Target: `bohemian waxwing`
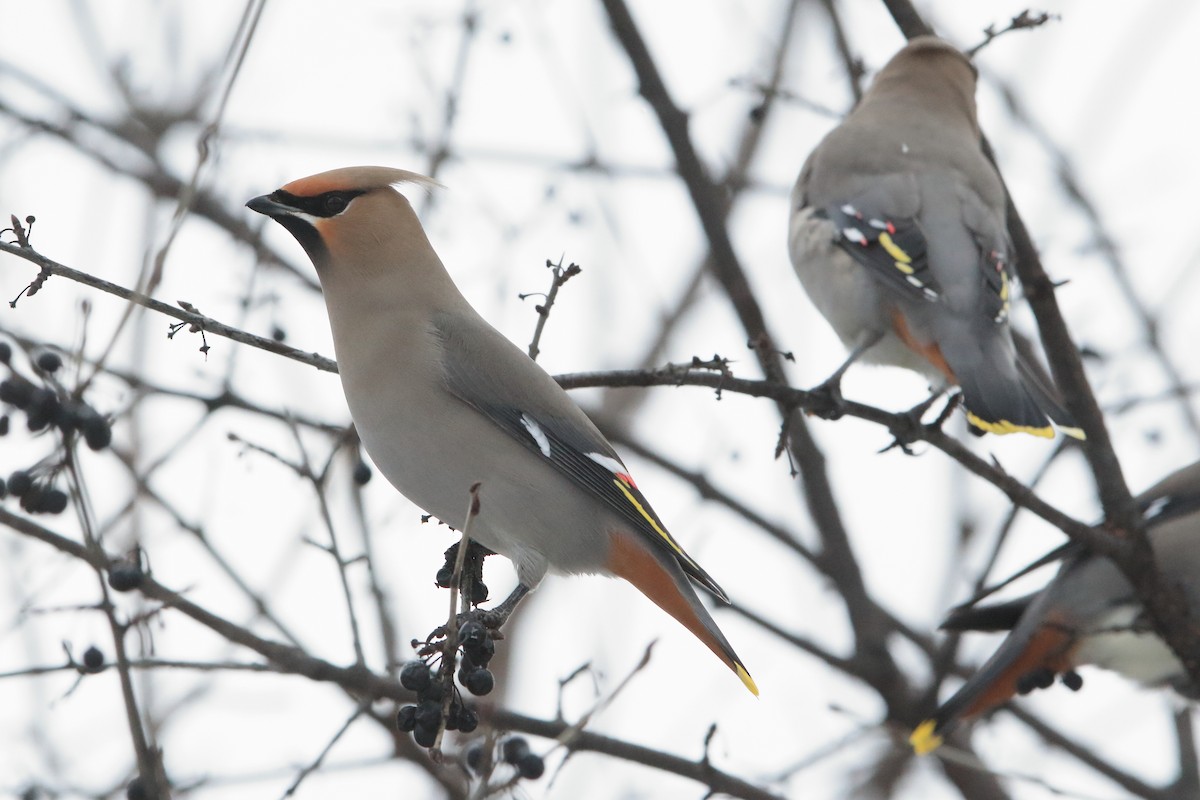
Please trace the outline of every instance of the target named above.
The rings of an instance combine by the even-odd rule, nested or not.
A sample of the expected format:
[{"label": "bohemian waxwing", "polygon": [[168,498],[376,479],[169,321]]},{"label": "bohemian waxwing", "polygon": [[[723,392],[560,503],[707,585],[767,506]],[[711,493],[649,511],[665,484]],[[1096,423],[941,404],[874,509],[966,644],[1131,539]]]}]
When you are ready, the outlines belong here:
[{"label": "bohemian waxwing", "polygon": [[823,139],[804,164],[792,193],[789,241],[792,264],[807,294],[851,352],[849,358],[824,385],[836,392],[843,371],[857,359],[911,369],[926,376],[936,386],[959,385],[972,432],[1025,433],[1052,438],[1054,422],[1064,433],[1083,438],[1040,375],[1041,369],[1017,354],[1009,328],[1009,311],[1015,282],[1005,221],[1005,190],[995,169],[983,154],[974,98],[976,72],[963,53],[934,36],[914,38],[886,64],[853,112]]},{"label": "bohemian waxwing", "polygon": [[[1153,632],[1131,586],[1111,561],[1072,544],[1062,549],[1067,555],[1056,577],[1040,592],[1006,603],[962,607],[952,612],[942,627],[949,630],[1011,631],[990,659],[946,702],[913,732],[910,741],[918,755],[934,750],[958,722],[983,714],[1014,696],[1052,685],[1057,675],[1072,689],[1082,684],[1074,669],[1089,664],[1117,671],[1148,686],[1170,686],[1183,695],[1196,697],[1199,692],[1170,648]],[[1200,614],[1200,461],[1174,473],[1137,498],[1156,559],[1166,578],[1180,585],[1191,609]]]},{"label": "bohemian waxwing", "polygon": [[314,263],[326,301],[344,393],[363,445],[384,476],[412,502],[451,526],[463,529],[471,486],[480,482],[480,511],[468,530],[472,539],[513,561],[520,584],[500,607],[504,615],[548,573],[600,573],[624,578],[688,629],[730,667],[753,693],[758,692],[746,669],[693,590],[689,579],[727,603],[725,593],[670,535],[608,441],[558,384],[521,350],[489,325],[461,294],[437,256],[409,202],[392,186],[403,183],[437,187],[433,180],[407,171],[380,167],[350,167],[303,178],[249,202],[248,207],[277,221],[297,239]]}]

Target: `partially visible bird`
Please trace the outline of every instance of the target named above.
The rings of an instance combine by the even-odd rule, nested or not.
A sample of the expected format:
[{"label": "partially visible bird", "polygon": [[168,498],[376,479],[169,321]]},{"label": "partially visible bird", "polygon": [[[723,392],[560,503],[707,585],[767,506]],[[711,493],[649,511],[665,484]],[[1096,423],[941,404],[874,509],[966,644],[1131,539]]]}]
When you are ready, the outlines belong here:
[{"label": "partially visible bird", "polygon": [[[953,611],[942,626],[946,630],[1011,631],[993,655],[961,688],[914,731],[909,741],[919,755],[934,750],[959,722],[984,714],[1016,695],[1051,686],[1057,677],[1076,690],[1082,683],[1074,669],[1086,665],[1102,666],[1149,686],[1169,686],[1185,696],[1200,699],[1200,687],[1194,686],[1180,661],[1152,628],[1131,586],[1111,561],[1072,544],[1062,549],[1065,559],[1056,577],[1041,591],[1010,602],[962,607]],[[1200,465],[1200,461],[1173,473],[1137,498],[1156,559],[1166,579],[1181,588],[1193,615],[1200,615]]]},{"label": "partially visible bird", "polygon": [[562,573],[600,573],[624,578],[683,625],[718,656],[756,695],[758,688],[689,583],[693,582],[727,603],[726,594],[669,533],[606,438],[548,374],[479,315],[459,291],[436,254],[408,200],[393,187],[403,182],[433,188],[433,180],[410,172],[382,167],[347,167],[304,178],[250,201],[247,207],[275,219],[297,239],[314,263],[324,292],[344,394],[364,446],[383,475],[406,497],[447,524],[463,529],[471,486],[480,483],[480,515],[471,521],[470,538],[513,561],[520,583],[495,612],[502,618],[551,570]]},{"label": "partially visible bird", "polygon": [[857,359],[915,370],[940,388],[958,384],[972,432],[1002,434],[1019,432],[1052,438],[1055,427],[1079,439],[1083,435],[1055,397],[1039,369],[1016,352],[1008,322],[1015,280],[1006,222],[1005,190],[998,173],[982,152],[975,102],[976,71],[965,55],[941,39],[927,35],[913,39],[886,64],[853,112],[825,137],[805,162],[791,195],[789,242],[792,264],[809,297],[850,351],[849,359],[822,385],[836,396],[842,374]]}]

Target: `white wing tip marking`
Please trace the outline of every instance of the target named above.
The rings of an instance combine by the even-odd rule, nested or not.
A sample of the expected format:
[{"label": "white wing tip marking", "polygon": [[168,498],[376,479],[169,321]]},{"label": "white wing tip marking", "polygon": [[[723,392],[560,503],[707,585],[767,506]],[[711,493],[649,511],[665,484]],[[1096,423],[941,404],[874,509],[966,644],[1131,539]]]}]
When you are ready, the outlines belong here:
[{"label": "white wing tip marking", "polygon": [[539,450],[544,457],[551,458],[551,447],[547,436],[538,423],[531,417],[524,412],[521,417],[521,422],[537,445]]}]

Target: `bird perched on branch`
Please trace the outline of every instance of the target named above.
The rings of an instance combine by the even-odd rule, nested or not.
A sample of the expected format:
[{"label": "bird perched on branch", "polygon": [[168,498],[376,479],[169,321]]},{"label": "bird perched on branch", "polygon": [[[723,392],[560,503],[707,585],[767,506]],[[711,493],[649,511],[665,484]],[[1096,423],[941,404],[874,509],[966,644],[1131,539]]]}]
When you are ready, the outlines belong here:
[{"label": "bird perched on branch", "polygon": [[1015,281],[1006,226],[1005,190],[998,173],[982,152],[975,103],[976,71],[963,53],[934,36],[914,38],[887,63],[853,112],[823,139],[803,166],[791,196],[789,247],[793,266],[808,295],[850,351],[849,359],[822,386],[838,400],[841,375],[856,360],[903,367],[925,375],[936,387],[958,385],[973,433],[1025,433],[1052,438],[1055,426],[1078,439],[1083,436],[1042,377],[1042,370],[1016,352],[1008,322]]},{"label": "bird perched on branch", "polygon": [[[934,750],[960,721],[976,717],[1008,701],[1012,696],[1052,685],[1058,676],[1071,688],[1078,689],[1082,682],[1074,670],[1083,665],[1103,666],[1149,686],[1169,686],[1185,696],[1200,698],[1200,687],[1194,686],[1181,662],[1151,626],[1130,584],[1111,561],[1072,543],[1062,548],[1065,560],[1056,577],[1040,592],[1006,603],[960,607],[951,613],[942,627],[948,630],[1011,631],[995,653],[954,695],[914,731],[909,741],[919,755]],[[1137,498],[1156,561],[1169,583],[1181,588],[1193,615],[1200,615],[1200,461],[1175,472]]]},{"label": "bird perched on branch", "polygon": [[521,350],[489,325],[461,294],[434,251],[409,201],[393,187],[405,183],[431,188],[436,182],[411,172],[380,167],[350,167],[303,178],[249,202],[248,207],[277,221],[299,241],[316,267],[326,301],[344,393],[363,445],[384,476],[406,497],[447,524],[462,529],[467,513],[469,488],[479,482],[480,512],[470,523],[470,538],[513,561],[520,582],[510,597],[492,611],[502,620],[549,570],[567,574],[600,573],[624,578],[693,633],[757,695],[756,685],[691,586],[692,581],[726,603],[726,594],[671,536],[608,441],[558,384]]}]

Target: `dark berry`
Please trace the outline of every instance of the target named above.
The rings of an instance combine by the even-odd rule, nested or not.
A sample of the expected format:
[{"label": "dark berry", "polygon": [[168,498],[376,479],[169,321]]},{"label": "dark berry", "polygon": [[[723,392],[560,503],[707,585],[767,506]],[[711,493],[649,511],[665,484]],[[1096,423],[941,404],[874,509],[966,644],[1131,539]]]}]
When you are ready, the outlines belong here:
[{"label": "dark berry", "polygon": [[478,713],[472,709],[463,707],[459,712],[457,720],[458,724],[458,730],[464,733],[471,733],[478,727],[479,719]]},{"label": "dark berry", "polygon": [[1,416],[0,417],[0,436],[4,436],[8,434],[10,429],[10,417],[6,414]]},{"label": "dark berry", "polygon": [[543,759],[539,755],[529,752],[521,756],[517,761],[515,765],[520,776],[525,779],[532,780],[537,780],[544,774],[545,768]]},{"label": "dark berry", "polygon": [[0,400],[22,409],[28,406],[32,398],[34,386],[23,379],[13,377],[0,381]]},{"label": "dark berry", "polygon": [[1066,687],[1072,691],[1078,691],[1082,688],[1083,680],[1079,674],[1072,669],[1062,674],[1061,681]]},{"label": "dark berry", "polygon": [[465,752],[465,758],[466,764],[470,770],[479,773],[484,763],[485,757],[485,749],[482,743],[476,742],[467,748]]},{"label": "dark berry", "polygon": [[149,791],[140,776],[129,782],[131,783],[127,786],[126,795],[127,800],[150,800]]},{"label": "dark berry", "polygon": [[95,451],[101,450],[111,444],[112,438],[112,432],[108,421],[93,410],[89,408],[80,418],[79,427],[89,448]]},{"label": "dark berry", "polygon": [[47,513],[52,514],[60,514],[66,509],[68,500],[67,494],[61,490],[54,488],[49,488],[42,493],[42,510]]},{"label": "dark berry", "polygon": [[42,510],[42,493],[40,487],[35,486],[23,494],[20,501],[20,507],[24,510],[32,514],[40,513]]},{"label": "dark berry", "polygon": [[400,708],[397,715],[397,727],[400,732],[412,732],[416,726],[417,707],[413,705],[407,705]]},{"label": "dark berry", "polygon": [[271,332],[272,339],[277,342],[281,342],[285,340],[287,335],[283,328],[274,325]]},{"label": "dark berry", "polygon": [[22,470],[16,470],[10,476],[8,482],[9,491],[15,496],[21,496],[28,492],[33,486],[33,482],[31,476],[26,472]]},{"label": "dark berry", "polygon": [[4,499],[7,495],[7,487],[5,481],[0,477],[0,500]]},{"label": "dark berry", "polygon": [[442,711],[440,702],[428,700],[423,700],[416,708],[416,723],[423,726],[436,728],[442,722]]},{"label": "dark berry", "polygon": [[465,647],[472,647],[478,645],[487,638],[487,632],[482,624],[474,620],[470,620],[463,624],[459,630],[459,641]]},{"label": "dark berry", "polygon": [[481,667],[468,674],[467,679],[464,683],[465,688],[473,695],[478,696],[483,696],[488,694],[494,689],[494,676],[489,670]]},{"label": "dark berry", "polygon": [[91,673],[99,672],[103,668],[105,661],[105,657],[102,651],[94,646],[90,646],[84,653],[82,658],[83,662],[84,671]]},{"label": "dark berry", "polygon": [[488,637],[477,645],[469,646],[464,646],[464,655],[474,663],[485,667],[494,655],[495,651],[495,641]]},{"label": "dark berry", "polygon": [[414,661],[406,664],[402,669],[400,675],[400,682],[404,688],[417,692],[421,692],[427,688],[432,680],[432,675],[427,665],[421,661]]},{"label": "dark berry", "polygon": [[119,592],[126,592],[138,588],[142,583],[144,576],[142,569],[136,564],[122,561],[110,567],[107,580],[110,587]]},{"label": "dark berry", "polygon": [[47,373],[52,373],[58,370],[62,365],[62,359],[57,353],[46,351],[39,354],[35,361],[36,366]]},{"label": "dark berry", "polygon": [[503,760],[507,763],[512,764],[516,764],[519,759],[530,752],[530,748],[527,741],[524,737],[514,736],[507,739],[503,742],[501,751]]},{"label": "dark berry", "polygon": [[423,725],[418,724],[413,731],[414,740],[420,747],[430,748],[435,744],[437,735],[437,726],[428,727]]},{"label": "dark berry", "polygon": [[366,462],[360,459],[355,466],[353,472],[353,479],[356,484],[360,486],[366,485],[371,479],[372,475],[372,470]]},{"label": "dark berry", "polygon": [[7,364],[10,362],[12,354],[11,346],[5,342],[0,342],[0,363]]},{"label": "dark berry", "polygon": [[27,418],[27,427],[32,433],[43,429],[57,416],[59,408],[59,402],[56,394],[51,390],[44,388],[35,388],[32,393],[30,401],[26,410]]},{"label": "dark berry", "polygon": [[451,586],[453,579],[453,568],[450,566],[444,566],[438,570],[436,577],[436,585],[442,588],[448,588]]},{"label": "dark berry", "polygon": [[486,601],[489,596],[489,590],[486,584],[477,580],[471,584],[471,596],[470,601],[472,605],[478,605]]},{"label": "dark berry", "polygon": [[445,696],[445,688],[440,680],[434,679],[424,689],[418,692],[418,698],[424,701],[428,701],[439,704]]}]

